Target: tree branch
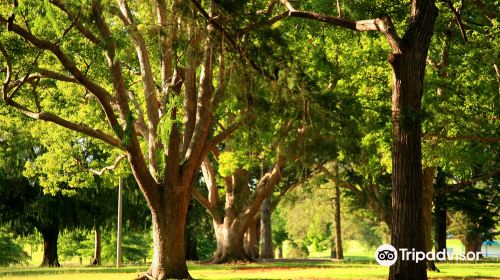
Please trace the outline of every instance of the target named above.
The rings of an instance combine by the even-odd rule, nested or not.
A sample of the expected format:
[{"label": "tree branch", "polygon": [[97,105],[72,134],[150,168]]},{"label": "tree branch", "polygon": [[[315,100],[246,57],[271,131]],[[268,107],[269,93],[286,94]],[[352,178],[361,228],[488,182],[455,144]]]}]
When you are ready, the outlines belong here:
[{"label": "tree branch", "polygon": [[[54,54],[65,68],[74,76],[76,80],[97,97],[107,117],[111,127],[120,139],[123,135],[123,131],[114,113],[111,105],[112,97],[104,88],[92,82],[83,74],[60,48],[57,44],[52,43],[46,40],[40,39],[36,37],[28,31],[16,24],[11,24],[10,30],[17,34],[32,44],[39,49],[48,50]],[[0,15],[0,24],[7,24],[7,20]]]},{"label": "tree branch", "polygon": [[18,111],[27,116],[34,119],[45,120],[43,121],[51,122],[72,130],[82,133],[86,135],[94,138],[99,139],[115,147],[123,150],[123,147],[121,147],[121,141],[115,138],[110,135],[103,132],[101,130],[95,129],[83,124],[78,124],[64,119],[50,113],[40,112],[34,112],[20,104],[11,99],[4,100],[6,104],[18,109]]},{"label": "tree branch", "polygon": [[240,36],[246,34],[255,30],[261,27],[271,25],[287,17],[289,13],[289,12],[286,11],[272,17],[266,20],[252,23],[245,27],[238,29],[237,33],[239,37]]},{"label": "tree branch", "polygon": [[214,26],[217,30],[221,32],[229,46],[231,47],[239,54],[240,58],[249,63],[252,68],[259,73],[269,80],[275,80],[278,78],[269,75],[253,61],[248,57],[244,51],[236,42],[230,34],[216,21],[210,16],[196,0],[191,0],[191,1],[202,15],[205,19],[207,21]]},{"label": "tree branch", "polygon": [[121,155],[115,159],[115,161],[112,165],[108,166],[105,167],[99,170],[91,169],[90,170],[91,173],[101,176],[107,171],[111,171],[117,168],[120,162],[128,156],[125,155]]},{"label": "tree branch", "polygon": [[500,137],[486,137],[474,135],[465,135],[449,136],[437,134],[425,134],[423,139],[428,139],[432,141],[432,140],[441,139],[453,141],[469,140],[478,141],[484,143],[493,143],[500,142]]},{"label": "tree branch", "polygon": [[223,141],[231,135],[239,128],[243,125],[243,122],[244,121],[240,120],[232,124],[215,136],[209,141],[208,148],[210,150]]},{"label": "tree branch", "polygon": [[360,190],[353,185],[343,181],[337,176],[339,175],[334,174],[324,167],[324,165],[320,165],[318,168],[332,181],[336,184],[339,184],[339,186],[350,190],[357,194],[361,194],[361,190]]},{"label": "tree branch", "polygon": [[453,3],[449,0],[441,0],[446,3],[449,9],[450,9],[454,16],[462,36],[465,42],[468,42],[468,39],[466,34],[465,27],[462,21],[459,11],[458,11],[454,8]]},{"label": "tree branch", "polygon": [[157,129],[159,122],[159,112],[157,94],[150,62],[150,57],[144,38],[138,29],[133,16],[125,0],[118,0],[120,10],[115,11],[129,32],[130,36],[135,47],[141,71],[141,75],[143,83],[144,94],[146,103],[146,111],[148,118],[148,128],[149,134],[148,151],[149,165],[151,170],[156,174],[157,166],[155,166],[157,161],[157,147],[156,143],[157,139]]},{"label": "tree branch", "polygon": [[401,41],[391,20],[387,15],[383,14],[379,17],[375,19],[355,21],[350,20],[340,17],[336,17],[311,11],[302,11],[295,9],[291,3],[287,0],[280,0],[283,5],[288,9],[288,16],[293,17],[304,18],[327,23],[332,25],[363,32],[368,31],[380,31],[385,36],[395,53],[401,53],[402,46]]},{"label": "tree branch", "polygon": [[[88,39],[92,42],[97,45],[101,44],[101,40],[95,35],[94,36],[93,32],[78,21],[76,21],[75,24],[76,29]],[[57,7],[66,14],[68,19],[73,19],[77,18],[77,15],[76,15],[70,11],[65,6],[61,1],[57,0],[50,0],[50,3]]]},{"label": "tree branch", "polygon": [[286,162],[285,157],[279,155],[272,169],[262,176],[257,185],[255,189],[255,197],[253,203],[246,207],[245,211],[241,214],[246,217],[254,217],[259,210],[263,200],[272,192],[274,186],[278,184],[281,178],[281,170]]},{"label": "tree branch", "polygon": [[494,176],[498,173],[500,173],[500,168],[492,172],[491,173],[476,177],[466,181],[451,185],[450,184],[448,188],[439,189],[435,191],[435,196],[438,196],[446,194],[455,193],[460,191],[472,185],[477,182],[486,180]]}]

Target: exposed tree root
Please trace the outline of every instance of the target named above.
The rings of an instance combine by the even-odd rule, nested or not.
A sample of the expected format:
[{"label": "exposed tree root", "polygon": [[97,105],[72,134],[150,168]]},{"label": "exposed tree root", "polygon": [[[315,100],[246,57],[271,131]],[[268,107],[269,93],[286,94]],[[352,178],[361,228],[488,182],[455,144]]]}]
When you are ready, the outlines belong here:
[{"label": "exposed tree root", "polygon": [[151,273],[148,271],[149,272],[145,272],[138,275],[134,280],[159,280],[176,279],[194,280],[195,280],[194,278],[189,275],[188,278],[169,278],[171,277],[161,278],[163,279],[153,277]]},{"label": "exposed tree root", "polygon": [[255,260],[250,257],[245,256],[245,257],[225,256],[223,257],[214,257],[210,262],[210,264],[244,264],[256,262],[256,260]]}]

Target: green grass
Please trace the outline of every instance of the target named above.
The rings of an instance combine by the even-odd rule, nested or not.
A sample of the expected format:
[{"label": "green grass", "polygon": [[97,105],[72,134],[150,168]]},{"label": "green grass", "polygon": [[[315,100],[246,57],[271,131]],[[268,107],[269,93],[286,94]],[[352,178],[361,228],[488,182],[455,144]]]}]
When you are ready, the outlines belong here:
[{"label": "green grass", "polygon": [[[358,241],[345,241],[345,260],[341,262],[326,260],[283,261],[268,263],[258,263],[238,265],[209,265],[189,263],[190,274],[197,279],[308,279],[386,279],[388,269],[380,266],[375,263],[373,258],[374,250],[363,247]],[[133,279],[142,272],[147,270],[147,266],[131,266],[118,269],[111,267],[98,267],[100,268],[78,266],[77,259],[62,261],[64,268],[39,268],[33,267],[41,262],[41,252],[33,252],[33,258],[27,267],[20,267],[0,268],[0,280],[109,280],[118,279],[122,280]],[[488,260],[490,262],[468,263],[441,263],[437,265],[441,272],[439,273],[429,272],[429,277],[433,279],[500,279],[500,262]],[[460,241],[455,239],[448,239],[447,244],[448,248],[453,248],[454,251],[461,252],[463,247]],[[310,248],[310,258],[329,258],[329,250],[317,252]]]},{"label": "green grass", "polygon": [[[385,279],[389,269],[375,264],[348,263],[332,261],[288,261],[286,262],[258,263],[243,265],[208,265],[189,263],[190,274],[197,279]],[[145,271],[148,267],[127,267],[119,269],[108,267],[93,268],[89,267],[41,268],[0,268],[0,280],[61,280],[65,279],[78,280],[107,280],[118,279],[123,280],[135,278],[140,272]],[[429,273],[429,278],[442,279],[500,279],[500,263],[445,263],[438,265],[441,273]]]}]

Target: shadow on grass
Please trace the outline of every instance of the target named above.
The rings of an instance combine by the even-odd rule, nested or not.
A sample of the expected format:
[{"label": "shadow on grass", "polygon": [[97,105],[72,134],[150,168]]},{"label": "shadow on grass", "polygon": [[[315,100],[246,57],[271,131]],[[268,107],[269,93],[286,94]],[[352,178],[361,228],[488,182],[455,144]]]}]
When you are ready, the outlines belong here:
[{"label": "shadow on grass", "polygon": [[149,268],[145,266],[143,267],[124,267],[120,268],[110,267],[70,267],[48,268],[12,268],[12,271],[8,268],[1,268],[6,270],[0,271],[0,277],[7,276],[24,276],[39,275],[62,274],[85,273],[123,273],[144,272]]}]

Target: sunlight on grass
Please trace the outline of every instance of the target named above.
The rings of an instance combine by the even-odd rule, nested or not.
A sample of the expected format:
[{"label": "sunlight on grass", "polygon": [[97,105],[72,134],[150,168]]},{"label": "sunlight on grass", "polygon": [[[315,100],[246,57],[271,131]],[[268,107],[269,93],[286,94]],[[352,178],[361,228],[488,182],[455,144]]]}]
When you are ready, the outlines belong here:
[{"label": "sunlight on grass", "polygon": [[[375,264],[358,264],[327,261],[321,262],[299,262],[285,262],[259,263],[244,265],[213,265],[189,264],[191,275],[197,279],[325,279],[385,279],[389,269]],[[0,280],[61,280],[65,279],[78,280],[92,280],[133,279],[141,272],[148,268],[140,266],[117,269],[110,267],[93,268],[89,267],[70,267],[54,269],[44,268],[0,268]],[[448,279],[475,279],[479,278],[500,279],[500,263],[455,264],[454,263],[438,264],[441,273],[429,273],[429,278]]]}]

